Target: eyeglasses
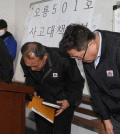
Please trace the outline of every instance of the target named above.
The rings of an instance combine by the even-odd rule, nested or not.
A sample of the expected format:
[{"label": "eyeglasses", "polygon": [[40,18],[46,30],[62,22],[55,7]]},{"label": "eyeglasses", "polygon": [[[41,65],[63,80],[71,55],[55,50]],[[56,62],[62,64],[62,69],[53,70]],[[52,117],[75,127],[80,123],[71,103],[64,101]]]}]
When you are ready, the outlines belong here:
[{"label": "eyeglasses", "polygon": [[87,46],[85,50],[85,52],[81,60],[83,61],[86,54],[88,47],[88,43]]},{"label": "eyeglasses", "polygon": [[88,47],[88,43],[87,46],[85,50],[85,52],[82,58],[77,56],[75,57],[71,56],[71,58],[72,58],[83,61],[86,54]]}]

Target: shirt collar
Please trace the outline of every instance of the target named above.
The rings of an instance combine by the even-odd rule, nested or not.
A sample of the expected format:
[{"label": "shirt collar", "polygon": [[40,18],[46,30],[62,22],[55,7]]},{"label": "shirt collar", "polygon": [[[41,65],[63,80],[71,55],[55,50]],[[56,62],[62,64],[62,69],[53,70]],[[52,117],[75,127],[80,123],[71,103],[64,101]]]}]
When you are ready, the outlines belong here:
[{"label": "shirt collar", "polygon": [[99,35],[100,39],[99,48],[96,60],[98,57],[101,57],[101,48],[102,44],[101,46],[102,38],[101,33],[97,31],[94,31],[94,33]]}]

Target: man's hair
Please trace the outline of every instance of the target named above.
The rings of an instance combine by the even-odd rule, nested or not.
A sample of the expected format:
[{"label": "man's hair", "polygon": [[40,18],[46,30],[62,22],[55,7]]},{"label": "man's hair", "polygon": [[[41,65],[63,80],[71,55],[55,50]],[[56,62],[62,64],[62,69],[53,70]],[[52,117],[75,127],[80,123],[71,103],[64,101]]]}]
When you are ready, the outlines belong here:
[{"label": "man's hair", "polygon": [[35,42],[27,42],[22,46],[21,50],[21,54],[22,52],[23,57],[27,57],[27,58],[31,59],[31,55],[34,54],[36,55],[34,56],[41,58],[39,59],[43,59],[44,55],[46,52],[45,48],[41,43]]},{"label": "man's hair", "polygon": [[59,47],[64,51],[68,51],[72,49],[76,49],[77,51],[81,51],[86,49],[87,45],[91,40],[95,39],[95,34],[92,32],[87,28],[81,25],[77,24],[71,24],[69,25],[68,25],[66,29],[64,35],[63,33],[63,37],[59,44]]},{"label": "man's hair", "polygon": [[3,28],[7,28],[8,26],[6,21],[2,19],[0,19],[0,29]]}]

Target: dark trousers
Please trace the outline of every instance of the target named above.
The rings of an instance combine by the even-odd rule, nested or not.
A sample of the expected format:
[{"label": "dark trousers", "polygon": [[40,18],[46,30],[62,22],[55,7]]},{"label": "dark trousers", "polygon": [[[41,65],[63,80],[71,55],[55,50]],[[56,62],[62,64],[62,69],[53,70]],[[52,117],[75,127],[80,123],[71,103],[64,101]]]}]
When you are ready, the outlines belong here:
[{"label": "dark trousers", "polygon": [[54,123],[54,124],[51,123],[42,117],[37,114],[35,114],[35,117],[37,125],[38,130],[38,134],[70,134],[71,130],[71,122],[73,115],[75,106],[74,108],[74,106],[70,106],[68,109],[64,110],[61,114],[56,117],[55,116]]},{"label": "dark trousers", "polygon": [[111,120],[113,127],[114,134],[120,134],[120,122],[119,122],[116,120],[111,116]]}]

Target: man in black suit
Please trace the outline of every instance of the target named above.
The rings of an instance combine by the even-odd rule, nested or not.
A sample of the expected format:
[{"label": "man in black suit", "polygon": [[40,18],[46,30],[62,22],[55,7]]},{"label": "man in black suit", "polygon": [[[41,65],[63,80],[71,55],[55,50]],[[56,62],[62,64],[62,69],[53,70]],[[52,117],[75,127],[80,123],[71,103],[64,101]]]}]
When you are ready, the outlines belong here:
[{"label": "man in black suit", "polygon": [[67,27],[67,28],[61,41],[60,40],[60,45],[59,45],[62,50],[67,51],[70,56],[77,59],[81,62],[83,62],[83,65],[87,80],[91,95],[94,102],[104,122],[108,134],[116,134],[120,133],[120,33],[118,33],[102,30],[97,30],[93,32],[92,32],[87,28],[81,25],[77,24],[72,24]]},{"label": "man in black suit", "polygon": [[6,83],[7,81],[7,83],[11,82],[13,75],[13,61],[12,57],[9,53],[7,47],[6,47],[4,42],[0,37],[0,79],[4,79]]},{"label": "man in black suit", "polygon": [[81,99],[82,95],[82,91],[84,86],[84,80],[81,75],[77,67],[75,60],[70,58],[69,55],[67,55],[61,51],[60,50],[59,48],[55,48],[45,47],[41,44],[37,42],[28,42],[23,45],[21,50],[22,54],[21,65],[23,69],[26,79],[26,84],[29,86],[33,86],[34,88],[34,96],[37,97],[37,96],[51,101],[57,101],[57,103],[61,103],[61,109],[57,110],[55,115],[54,124],[51,123],[46,120],[42,117],[38,116],[40,115],[35,114],[36,120],[38,127],[38,133],[41,134],[70,134],[71,122],[74,110],[74,104]]}]

